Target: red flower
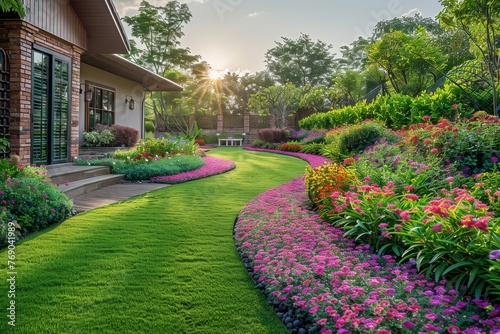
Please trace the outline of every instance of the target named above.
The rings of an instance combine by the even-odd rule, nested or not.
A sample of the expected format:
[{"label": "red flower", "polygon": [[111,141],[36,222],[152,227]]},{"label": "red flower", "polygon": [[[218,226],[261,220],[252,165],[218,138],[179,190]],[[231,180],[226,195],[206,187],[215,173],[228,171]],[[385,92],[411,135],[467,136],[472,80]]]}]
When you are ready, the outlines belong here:
[{"label": "red flower", "polygon": [[455,333],[459,333],[461,332],[460,328],[454,325],[453,325],[449,327],[448,326],[447,332],[450,333],[454,334]]}]

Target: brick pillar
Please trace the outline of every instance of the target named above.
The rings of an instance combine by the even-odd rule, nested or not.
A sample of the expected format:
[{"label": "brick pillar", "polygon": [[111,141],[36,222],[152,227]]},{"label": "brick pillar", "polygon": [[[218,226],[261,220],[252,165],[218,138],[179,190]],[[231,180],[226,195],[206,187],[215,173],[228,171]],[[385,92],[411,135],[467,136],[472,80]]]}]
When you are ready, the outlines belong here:
[{"label": "brick pillar", "polygon": [[10,53],[11,90],[10,113],[10,132],[11,154],[18,155],[22,163],[30,163],[31,133],[31,88],[32,44],[34,40],[34,36],[38,33],[38,29],[22,21],[5,21],[1,23],[7,31],[7,41],[2,39],[2,46]]},{"label": "brick pillar", "polygon": [[217,133],[218,133],[222,134],[224,130],[223,123],[224,125],[223,118],[223,114],[218,114],[217,117]]},{"label": "brick pillar", "polygon": [[70,139],[70,154],[69,161],[72,161],[73,157],[77,157],[79,154],[79,134],[80,96],[84,96],[80,92],[80,75],[81,61],[80,63],[81,54],[85,51],[78,47],[74,46],[72,50],[71,59],[72,57],[72,74],[71,83],[72,87],[71,106]]},{"label": "brick pillar", "polygon": [[[249,142],[250,130],[250,114],[247,112],[246,111],[243,115],[243,131],[246,135],[244,139],[246,142],[247,143]],[[243,144],[245,144],[244,142]]]}]

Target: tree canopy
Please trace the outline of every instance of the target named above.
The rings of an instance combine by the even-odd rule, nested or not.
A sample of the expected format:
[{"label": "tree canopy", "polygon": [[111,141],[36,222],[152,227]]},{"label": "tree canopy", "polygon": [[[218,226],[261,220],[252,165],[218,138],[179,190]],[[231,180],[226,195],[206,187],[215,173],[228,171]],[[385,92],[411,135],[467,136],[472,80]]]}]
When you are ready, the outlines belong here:
[{"label": "tree canopy", "polygon": [[295,40],[283,37],[281,42],[276,42],[276,46],[268,50],[265,55],[266,59],[267,68],[269,72],[277,82],[283,85],[287,83],[292,83],[297,86],[326,84],[330,84],[332,75],[334,71],[334,55],[330,51],[332,46],[320,41],[313,42],[309,35],[301,34],[299,38]]}]

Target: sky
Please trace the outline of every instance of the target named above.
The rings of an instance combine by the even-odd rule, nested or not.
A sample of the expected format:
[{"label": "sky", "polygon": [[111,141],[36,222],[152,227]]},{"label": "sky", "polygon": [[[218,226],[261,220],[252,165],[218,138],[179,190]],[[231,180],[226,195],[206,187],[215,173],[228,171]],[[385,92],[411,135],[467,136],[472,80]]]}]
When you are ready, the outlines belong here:
[{"label": "sky", "polygon": [[[215,70],[252,73],[265,70],[265,53],[285,37],[296,41],[301,33],[309,35],[313,41],[321,41],[331,45],[331,52],[340,57],[340,47],[351,43],[359,37],[369,37],[376,23],[383,20],[419,13],[424,17],[435,17],[442,8],[438,0],[280,0],[178,0],[182,3],[187,3],[192,14],[191,21],[182,29],[185,35],[181,40],[181,46],[190,49],[192,54],[200,55],[202,61],[206,61]],[[120,16],[132,16],[138,13],[141,0],[113,0]],[[164,6],[169,0],[147,0],[151,5]],[[130,39],[130,29],[123,23]]]}]

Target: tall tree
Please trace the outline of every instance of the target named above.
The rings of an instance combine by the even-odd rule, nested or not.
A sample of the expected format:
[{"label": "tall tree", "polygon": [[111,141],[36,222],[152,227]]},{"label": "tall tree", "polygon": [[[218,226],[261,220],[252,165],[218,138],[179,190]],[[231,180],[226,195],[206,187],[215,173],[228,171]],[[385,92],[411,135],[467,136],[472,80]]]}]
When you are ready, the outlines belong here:
[{"label": "tall tree", "polygon": [[305,34],[301,34],[297,40],[282,37],[282,42],[276,42],[276,46],[266,52],[266,62],[268,71],[276,81],[283,85],[287,83],[292,83],[297,86],[302,86],[309,84],[312,86],[323,84],[330,84],[332,75],[334,71],[334,55],[330,51],[332,46],[320,41],[313,42],[309,36]]},{"label": "tall tree", "polygon": [[441,24],[448,29],[453,29],[457,28],[463,31],[468,38],[471,45],[471,49],[477,60],[483,61],[486,67],[486,72],[485,81],[489,86],[492,91],[493,101],[492,100],[493,114],[497,114],[499,106],[499,97],[498,88],[500,84],[500,54],[499,50],[500,36],[500,1],[496,0],[439,0],[444,7],[438,16]]},{"label": "tall tree", "polygon": [[297,111],[301,95],[301,89],[297,87],[292,83],[288,83],[284,85],[273,86],[259,89],[257,93],[253,94],[250,99],[250,109],[262,115],[269,115],[277,128],[286,128],[286,118]]},{"label": "tall tree", "polygon": [[[181,48],[180,39],[184,34],[182,30],[185,24],[189,22],[192,16],[188,6],[177,1],[169,1],[163,6],[154,6],[146,1],[142,1],[137,15],[123,18],[124,22],[131,26],[132,36],[138,39],[138,42],[131,40],[131,53],[127,57],[136,63],[149,69],[161,76],[175,69],[189,69],[200,57],[196,55],[191,55],[189,48]],[[162,92],[151,93],[150,100],[158,124],[160,120],[169,125],[168,130],[175,132],[188,132],[190,129],[179,113],[174,113],[175,109],[169,108],[167,101],[168,93]]]},{"label": "tall tree", "polygon": [[415,96],[419,94],[437,80],[441,73],[445,65],[445,58],[439,48],[428,35],[424,28],[418,28],[417,32],[411,36],[401,31],[393,31],[382,36],[381,40],[375,42],[367,48],[368,54],[369,62],[382,68],[386,71],[390,83],[395,92]]}]

